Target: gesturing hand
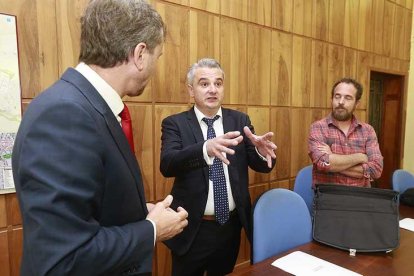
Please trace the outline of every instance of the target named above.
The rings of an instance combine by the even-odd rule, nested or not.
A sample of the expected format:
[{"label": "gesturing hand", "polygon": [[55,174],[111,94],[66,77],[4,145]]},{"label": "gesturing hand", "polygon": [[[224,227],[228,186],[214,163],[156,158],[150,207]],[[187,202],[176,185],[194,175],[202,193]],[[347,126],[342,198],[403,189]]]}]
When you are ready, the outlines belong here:
[{"label": "gesturing hand", "polygon": [[216,157],[223,161],[223,162],[228,165],[230,164],[229,160],[222,154],[224,153],[233,155],[236,152],[232,149],[228,147],[233,146],[235,146],[239,144],[243,140],[243,136],[241,136],[239,131],[231,131],[233,132],[228,132],[225,134],[206,141],[206,146],[207,154],[211,157],[215,156]]},{"label": "gesturing hand", "polygon": [[173,198],[170,194],[164,200],[155,204],[155,206],[151,206],[150,210],[147,216],[147,218],[152,220],[156,225],[157,236],[156,239],[157,241],[161,241],[169,239],[182,232],[184,227],[188,225],[187,219],[188,215],[187,211],[180,207],[175,211],[170,208]]},{"label": "gesturing hand", "polygon": [[247,138],[249,138],[255,147],[256,147],[260,154],[266,157],[268,166],[270,169],[272,166],[272,158],[276,160],[276,155],[274,151],[278,148],[277,147],[270,139],[274,136],[273,132],[268,132],[261,136],[258,136],[252,133],[250,129],[246,126],[245,126],[243,130]]}]

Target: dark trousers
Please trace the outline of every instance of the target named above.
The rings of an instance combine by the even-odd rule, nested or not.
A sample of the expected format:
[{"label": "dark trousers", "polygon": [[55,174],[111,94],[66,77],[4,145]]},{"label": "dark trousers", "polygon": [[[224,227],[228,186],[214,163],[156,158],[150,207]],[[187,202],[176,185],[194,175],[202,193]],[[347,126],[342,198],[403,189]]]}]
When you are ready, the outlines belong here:
[{"label": "dark trousers", "polygon": [[177,276],[192,275],[190,276],[204,275],[204,271],[210,276],[218,276],[225,275],[232,272],[236,262],[240,246],[241,224],[237,215],[231,217],[223,226],[214,221],[202,221],[200,228],[188,252],[182,256],[178,256],[172,252],[172,275]]}]

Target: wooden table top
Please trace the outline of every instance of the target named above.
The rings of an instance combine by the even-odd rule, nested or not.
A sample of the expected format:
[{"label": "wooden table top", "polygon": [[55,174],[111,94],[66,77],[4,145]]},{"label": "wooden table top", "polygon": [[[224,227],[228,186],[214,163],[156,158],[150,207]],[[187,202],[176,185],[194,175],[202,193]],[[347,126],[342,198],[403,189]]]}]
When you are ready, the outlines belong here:
[{"label": "wooden table top", "polygon": [[[265,260],[256,264],[236,270],[230,275],[240,275],[249,276],[258,275],[262,276],[269,275],[292,275],[271,265],[273,261],[290,253],[296,251],[301,251],[356,272],[366,276],[378,276],[382,275],[391,276],[407,276],[414,275],[414,232],[400,228],[400,244],[398,248],[389,253],[382,252],[376,253],[363,253],[357,252],[356,256],[350,256],[349,252],[321,244],[313,241],[311,242]],[[400,219],[407,217],[414,218],[414,208],[400,205]]]}]

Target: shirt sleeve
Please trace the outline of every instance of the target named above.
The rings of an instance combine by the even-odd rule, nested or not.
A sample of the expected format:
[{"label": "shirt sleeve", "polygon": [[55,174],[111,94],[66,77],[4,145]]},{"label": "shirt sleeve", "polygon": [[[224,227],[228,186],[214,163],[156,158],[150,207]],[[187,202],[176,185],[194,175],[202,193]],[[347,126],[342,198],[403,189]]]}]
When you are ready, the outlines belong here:
[{"label": "shirt sleeve", "polygon": [[368,158],[368,162],[363,164],[363,170],[364,176],[372,181],[380,177],[382,173],[383,167],[383,157],[380,151],[378,142],[376,134],[373,128],[368,125],[367,133],[366,152]]},{"label": "shirt sleeve", "polygon": [[311,159],[313,164],[315,164],[318,170],[323,171],[328,171],[330,166],[329,159],[329,155],[320,151],[317,146],[321,144],[322,143],[326,143],[326,139],[324,134],[323,131],[323,126],[318,122],[311,124],[308,140],[308,152],[309,156]]}]

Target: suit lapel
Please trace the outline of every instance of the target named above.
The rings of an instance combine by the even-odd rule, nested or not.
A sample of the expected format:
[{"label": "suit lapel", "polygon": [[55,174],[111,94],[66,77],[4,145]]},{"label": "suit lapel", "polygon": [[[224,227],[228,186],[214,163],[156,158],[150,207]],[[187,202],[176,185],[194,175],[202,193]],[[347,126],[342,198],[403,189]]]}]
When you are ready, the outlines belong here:
[{"label": "suit lapel", "polygon": [[97,112],[101,114],[105,121],[111,134],[126,162],[131,172],[135,179],[137,189],[140,197],[143,210],[147,210],[145,200],[141,173],[135,156],[132,152],[128,142],[116,118],[104,100],[96,90],[80,73],[75,70],[70,68],[63,74],[62,79],[75,85]]}]

